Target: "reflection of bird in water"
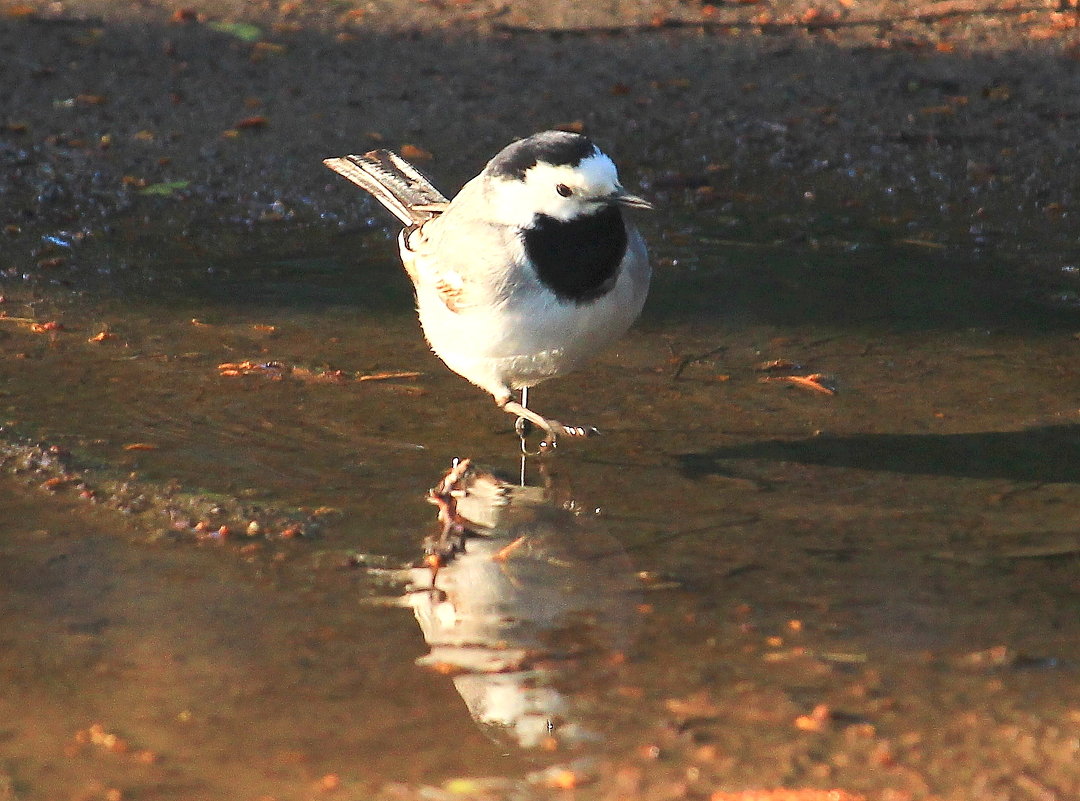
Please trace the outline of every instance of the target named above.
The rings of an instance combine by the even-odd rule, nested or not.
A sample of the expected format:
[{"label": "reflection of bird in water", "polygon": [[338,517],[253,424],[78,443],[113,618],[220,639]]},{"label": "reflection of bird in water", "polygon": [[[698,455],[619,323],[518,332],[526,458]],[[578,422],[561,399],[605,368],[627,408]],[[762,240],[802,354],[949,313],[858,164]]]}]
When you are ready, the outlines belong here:
[{"label": "reflection of bird in water", "polygon": [[[642,310],[651,275],[643,239],[622,210],[652,206],[622,188],[614,162],[584,135],[549,130],[508,145],[450,201],[401,156],[384,150],[324,160],[328,167],[368,191],[406,225],[399,238],[400,257],[415,287],[419,319],[432,350],[455,372],[492,394],[499,407],[543,429],[553,442],[559,435],[584,436],[595,431],[591,427],[567,426],[527,408],[527,389],[542,381],[577,369],[624,333]],[[513,390],[522,390],[521,403],[513,400]]]},{"label": "reflection of bird in water", "polygon": [[[450,673],[473,718],[491,734],[524,747],[535,747],[550,741],[573,742],[591,737],[574,696],[589,691],[589,677],[604,673],[628,642],[635,618],[634,579],[628,558],[614,538],[593,531],[572,513],[554,504],[550,489],[512,485],[465,461],[457,463],[430,493],[440,510],[441,534],[429,542],[429,563],[411,572],[412,586],[407,598],[431,651],[419,662]],[[560,678],[573,670],[572,691],[559,686]]]}]

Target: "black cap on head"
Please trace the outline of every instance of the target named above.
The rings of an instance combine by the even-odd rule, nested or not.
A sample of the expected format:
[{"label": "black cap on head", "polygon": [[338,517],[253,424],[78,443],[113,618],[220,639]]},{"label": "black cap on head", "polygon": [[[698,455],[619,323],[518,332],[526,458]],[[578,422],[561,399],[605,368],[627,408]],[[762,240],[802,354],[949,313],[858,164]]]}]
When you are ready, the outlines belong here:
[{"label": "black cap on head", "polygon": [[585,135],[561,131],[544,131],[508,145],[489,162],[485,169],[488,174],[496,177],[522,179],[528,169],[540,162],[557,165],[577,166],[585,159],[599,152],[595,144]]}]

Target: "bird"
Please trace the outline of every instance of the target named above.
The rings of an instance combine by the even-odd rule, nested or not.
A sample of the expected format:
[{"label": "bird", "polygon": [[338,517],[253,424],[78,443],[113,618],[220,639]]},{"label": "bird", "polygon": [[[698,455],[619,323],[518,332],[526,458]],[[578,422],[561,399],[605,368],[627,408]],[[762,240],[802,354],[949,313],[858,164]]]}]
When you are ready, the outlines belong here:
[{"label": "bird", "polygon": [[565,425],[528,408],[528,390],[539,383],[581,367],[628,330],[643,308],[652,275],[644,239],[625,210],[654,208],[650,202],[622,187],[615,163],[589,137],[575,132],[546,130],[508,144],[449,200],[417,168],[390,149],[324,159],[324,165],[370,193],[405,225],[397,238],[401,261],[414,287],[419,322],[432,351],[452,370],[491,395],[500,409],[517,416],[517,430],[524,443],[528,422],[544,430],[552,447],[560,436],[589,436],[599,432],[591,426]]}]

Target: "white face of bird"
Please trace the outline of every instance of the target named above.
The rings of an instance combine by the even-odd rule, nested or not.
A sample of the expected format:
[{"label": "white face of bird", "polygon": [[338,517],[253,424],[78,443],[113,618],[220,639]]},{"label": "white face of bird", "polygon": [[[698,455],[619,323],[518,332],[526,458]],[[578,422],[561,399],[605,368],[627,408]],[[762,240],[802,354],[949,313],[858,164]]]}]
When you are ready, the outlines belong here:
[{"label": "white face of bird", "polygon": [[609,157],[598,151],[574,165],[554,164],[541,161],[528,168],[522,178],[492,177],[491,182],[491,199],[498,222],[526,228],[537,215],[544,215],[564,222],[589,215],[616,204],[642,208],[652,208],[647,202],[626,192],[619,182],[617,169]]}]

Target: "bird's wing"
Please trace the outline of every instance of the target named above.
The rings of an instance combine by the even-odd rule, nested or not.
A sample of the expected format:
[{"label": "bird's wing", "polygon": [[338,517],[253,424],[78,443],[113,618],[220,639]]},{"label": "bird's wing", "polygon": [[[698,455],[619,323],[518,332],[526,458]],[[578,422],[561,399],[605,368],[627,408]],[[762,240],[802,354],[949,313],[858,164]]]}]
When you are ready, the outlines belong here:
[{"label": "bird's wing", "polygon": [[516,231],[473,213],[480,202],[472,195],[479,187],[467,183],[446,213],[414,229],[406,229],[400,238],[402,258],[418,292],[435,292],[449,310],[461,313],[474,309],[487,310],[502,305],[515,285],[515,277],[520,271],[520,259],[523,252]]},{"label": "bird's wing", "polygon": [[323,160],[324,165],[370,193],[407,226],[420,225],[439,215],[447,208],[449,201],[428,179],[406,160],[389,150],[374,150],[361,155],[349,155]]},{"label": "bird's wing", "polygon": [[428,225],[403,231],[399,241],[403,264],[416,289],[418,295],[434,293],[449,310],[456,313],[466,312],[471,308],[482,307],[488,295],[485,285],[469,279],[461,273],[457,259],[444,256],[437,247],[438,240],[428,236]]}]

